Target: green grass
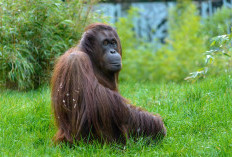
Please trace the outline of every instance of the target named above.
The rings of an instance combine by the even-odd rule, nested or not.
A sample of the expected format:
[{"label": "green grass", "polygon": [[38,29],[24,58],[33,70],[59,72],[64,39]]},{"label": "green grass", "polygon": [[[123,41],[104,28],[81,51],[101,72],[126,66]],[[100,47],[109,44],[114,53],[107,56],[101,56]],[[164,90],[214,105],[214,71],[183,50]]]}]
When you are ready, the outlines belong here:
[{"label": "green grass", "polygon": [[146,139],[140,139],[136,142],[129,140],[127,146],[113,144],[109,145],[101,145],[96,143],[92,144],[86,144],[81,142],[73,147],[63,146],[55,146],[52,142],[52,138],[56,130],[51,112],[50,101],[50,91],[48,87],[43,87],[35,91],[23,92],[19,92],[8,90],[0,90],[0,156],[183,156],[232,156],[232,80],[228,75],[214,79],[211,78],[192,84],[187,83],[183,84],[176,84],[172,83],[166,84],[144,83],[121,83],[120,88],[121,94],[135,104],[142,107],[151,112],[160,114],[164,119],[167,129],[167,135],[161,143],[157,144],[154,143],[146,144]]}]

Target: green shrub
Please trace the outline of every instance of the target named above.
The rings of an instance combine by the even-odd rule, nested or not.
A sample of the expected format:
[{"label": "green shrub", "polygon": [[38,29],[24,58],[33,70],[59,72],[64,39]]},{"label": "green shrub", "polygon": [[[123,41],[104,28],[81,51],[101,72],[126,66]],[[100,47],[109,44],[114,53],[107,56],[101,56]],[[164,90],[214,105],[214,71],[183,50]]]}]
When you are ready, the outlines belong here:
[{"label": "green shrub", "polygon": [[204,58],[205,58],[205,64],[201,68],[194,72],[192,72],[190,76],[185,79],[196,81],[194,80],[197,78],[205,77],[207,73],[211,76],[218,76],[219,74],[228,73],[226,74],[231,73],[232,69],[231,70],[232,64],[231,60],[232,50],[231,46],[232,38],[232,34],[226,34],[230,31],[231,33],[232,17],[231,10],[232,9],[223,7],[219,9],[211,16],[210,16],[203,20],[202,35],[203,33],[207,40],[207,46],[209,50],[204,53],[205,54],[199,57]]},{"label": "green shrub", "polygon": [[55,58],[58,56],[70,47],[77,43],[81,36],[84,27],[88,24],[91,19],[90,10],[95,0],[85,4],[85,2],[77,1],[62,2],[61,0],[3,0],[0,4],[0,82],[8,87],[13,87],[22,90],[26,89],[37,88],[42,83],[49,80],[51,70],[53,66]]},{"label": "green shrub", "polygon": [[227,74],[231,75],[232,69],[232,61],[231,63],[232,50],[231,46],[232,40],[232,33],[231,33],[229,34],[228,34],[217,36],[213,38],[212,37],[212,42],[210,46],[212,48],[208,51],[206,51],[205,55],[206,55],[204,67],[195,72],[190,73],[190,76],[187,77],[186,80],[192,80],[194,81],[199,78],[207,76],[205,75],[209,73],[210,73],[211,76],[218,76],[218,74],[222,74],[224,72]]},{"label": "green shrub", "polygon": [[168,19],[169,25],[168,30],[169,34],[169,38],[167,39],[167,43],[161,50],[157,52],[157,67],[159,67],[158,75],[162,76],[164,80],[183,81],[186,76],[195,68],[195,69],[202,66],[204,62],[201,58],[202,54],[206,51],[204,36],[200,35],[201,30],[200,17],[197,13],[197,8],[193,3],[187,2],[179,2],[176,7],[175,7],[170,10]]},{"label": "green shrub", "polygon": [[208,16],[207,18],[203,20],[203,25],[202,32],[206,37],[208,42],[207,44],[209,48],[211,42],[210,39],[217,36],[224,34],[227,34],[232,24],[232,13],[230,8],[223,7],[218,9],[217,10],[212,16]]},{"label": "green shrub", "polygon": [[168,30],[169,34],[169,38],[166,40],[167,42],[161,49],[155,52],[156,43],[147,43],[141,39],[138,39],[133,31],[133,18],[138,16],[138,10],[133,8],[129,10],[128,17],[120,18],[116,25],[119,35],[122,41],[123,55],[123,69],[121,73],[120,79],[123,80],[128,79],[138,81],[144,80],[155,81],[177,81],[175,82],[183,81],[186,76],[191,72],[193,68],[200,67],[203,63],[203,59],[201,59],[202,53],[206,50],[205,46],[205,42],[203,37],[200,33],[201,30],[200,17],[197,13],[197,10],[195,5],[189,2],[179,2],[177,6],[171,9],[169,13],[169,26]]},{"label": "green shrub", "polygon": [[231,58],[232,54],[232,49],[231,45],[232,41],[232,33],[228,34],[226,34],[214,37],[215,38],[212,38],[211,48],[210,51],[206,51],[206,67],[209,67],[209,71],[210,75],[214,76],[218,76],[218,74],[221,74],[225,72],[227,74],[231,74],[232,70],[232,62]]}]

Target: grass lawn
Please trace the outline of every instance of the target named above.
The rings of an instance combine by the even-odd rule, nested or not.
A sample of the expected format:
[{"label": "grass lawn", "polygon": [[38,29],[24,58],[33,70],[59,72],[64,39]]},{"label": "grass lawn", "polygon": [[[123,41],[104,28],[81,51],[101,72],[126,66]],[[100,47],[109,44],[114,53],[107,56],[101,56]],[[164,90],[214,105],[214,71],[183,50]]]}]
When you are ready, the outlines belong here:
[{"label": "grass lawn", "polygon": [[142,107],[151,112],[160,114],[164,119],[167,129],[167,135],[161,143],[157,144],[153,142],[147,144],[147,139],[140,139],[136,142],[129,140],[127,146],[113,144],[109,145],[89,144],[80,143],[71,148],[67,146],[55,146],[52,142],[52,137],[56,131],[50,105],[50,91],[48,87],[43,87],[35,91],[23,92],[19,92],[8,90],[0,90],[0,156],[94,156],[180,156],[232,156],[232,79],[228,76],[224,76],[214,79],[208,79],[192,84],[188,83],[180,84],[132,83],[124,82],[120,84],[120,90],[122,95],[130,100],[134,104]]}]

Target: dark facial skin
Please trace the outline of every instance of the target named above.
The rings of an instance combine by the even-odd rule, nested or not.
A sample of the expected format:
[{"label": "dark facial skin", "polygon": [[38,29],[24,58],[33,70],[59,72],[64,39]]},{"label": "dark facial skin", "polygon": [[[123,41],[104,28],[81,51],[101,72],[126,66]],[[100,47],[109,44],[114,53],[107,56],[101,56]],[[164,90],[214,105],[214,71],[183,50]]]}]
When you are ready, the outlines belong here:
[{"label": "dark facial skin", "polygon": [[99,44],[101,49],[102,63],[101,62],[102,68],[103,68],[108,72],[117,72],[121,70],[122,64],[121,60],[121,56],[118,51],[118,44],[116,38],[113,34],[112,32],[108,31],[102,31],[104,32],[99,32],[98,37]]}]

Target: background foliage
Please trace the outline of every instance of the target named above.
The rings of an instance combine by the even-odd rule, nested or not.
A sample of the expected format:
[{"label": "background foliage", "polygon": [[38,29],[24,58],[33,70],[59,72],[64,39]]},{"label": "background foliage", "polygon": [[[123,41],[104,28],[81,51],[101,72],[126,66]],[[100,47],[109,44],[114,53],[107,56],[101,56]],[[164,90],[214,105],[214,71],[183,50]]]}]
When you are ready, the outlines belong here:
[{"label": "background foliage", "polygon": [[191,80],[195,81],[197,77],[198,78],[205,77],[207,73],[213,73],[214,76],[218,74],[223,74],[221,73],[229,74],[229,76],[230,78],[232,63],[231,57],[232,49],[231,45],[232,41],[232,33],[228,34],[227,34],[219,36],[212,38],[212,42],[210,46],[212,48],[208,51],[206,51],[205,56],[206,54],[205,61],[205,66],[200,69],[198,69],[198,71],[190,73],[190,76],[185,79],[187,80]]},{"label": "background foliage", "polygon": [[208,16],[207,18],[203,19],[202,30],[202,32],[204,36],[207,40],[207,46],[209,47],[211,43],[211,39],[214,37],[221,35],[226,34],[229,32],[232,25],[232,13],[230,8],[222,7],[223,8],[218,8],[216,12],[212,15],[214,16]]},{"label": "background foliage", "polygon": [[16,88],[21,90],[26,89],[37,88],[42,83],[49,80],[51,71],[54,63],[55,58],[72,46],[77,43],[83,31],[83,29],[91,20],[90,10],[92,6],[96,1],[93,0],[85,4],[80,1],[72,1],[64,3],[60,0],[3,0],[0,4],[0,81],[8,87]]},{"label": "background foliage", "polygon": [[202,56],[206,49],[204,37],[203,37],[201,32],[202,28],[200,21],[200,17],[197,12],[196,6],[189,2],[184,2],[182,3],[178,3],[178,5],[170,10],[169,15],[169,25],[168,30],[169,36],[166,40],[166,44],[157,52],[154,51],[154,46],[156,46],[156,43],[148,43],[144,42],[140,39],[135,38],[135,34],[132,30],[133,17],[138,16],[138,10],[133,8],[129,10],[128,17],[122,18],[116,23],[119,35],[122,41],[123,52],[123,69],[121,75],[121,80],[124,80],[130,78],[137,80],[164,81],[174,81],[178,82],[183,81],[186,76],[192,71],[203,65],[203,61]]},{"label": "background foliage", "polygon": [[187,76],[192,70],[202,66],[203,62],[202,55],[205,50],[206,50],[204,38],[201,33],[201,28],[200,17],[198,14],[196,6],[194,4],[187,2],[178,3],[178,4],[175,8],[171,9],[169,13],[169,28],[168,30],[169,34],[169,38],[167,39],[167,43],[157,54],[157,59],[156,61],[159,68],[158,75],[163,76],[163,79],[166,80],[183,81],[185,76]]},{"label": "background foliage", "polygon": [[[88,4],[81,1],[75,1],[63,2],[59,0],[44,0],[40,1],[36,0],[3,0],[0,4],[0,83],[9,88],[15,88],[20,90],[37,88],[41,84],[50,80],[50,76],[55,58],[77,43],[81,36],[84,27],[91,22],[96,21],[106,22],[107,18],[97,18],[99,15],[89,12],[97,0],[88,1]],[[189,1],[178,1],[177,5],[169,10],[168,25],[168,36],[161,48],[157,50],[157,42],[150,43],[145,40],[136,37],[133,26],[133,19],[140,16],[140,10],[133,8],[130,9],[126,17],[119,18],[115,25],[121,40],[123,51],[123,69],[120,76],[120,81],[144,81],[167,82],[169,81],[182,82],[191,72],[196,71],[201,74],[205,73],[205,69],[201,68],[205,66],[205,56],[209,55],[207,50],[212,49],[216,50],[221,49],[225,49],[225,46],[220,47],[217,42],[212,45],[216,36],[228,33],[229,29],[232,24],[232,17],[231,10],[227,8],[218,9],[215,14],[206,18],[201,18],[195,5]],[[214,77],[224,71],[231,71],[231,58],[224,55],[218,55],[217,60],[214,60],[214,64],[206,66],[212,69],[208,72]],[[212,54],[210,58],[215,58]],[[227,43],[227,47],[231,44]]]}]

